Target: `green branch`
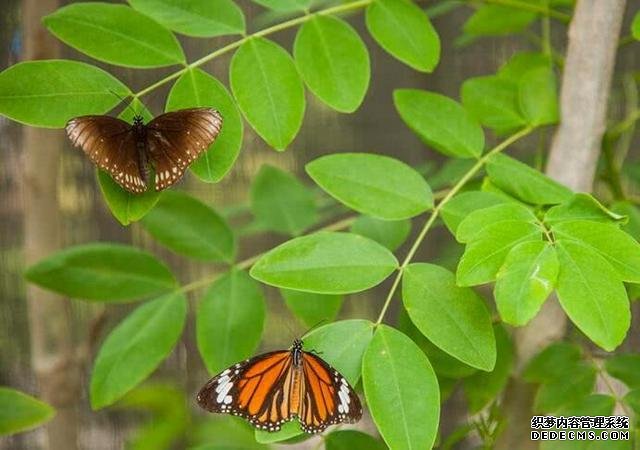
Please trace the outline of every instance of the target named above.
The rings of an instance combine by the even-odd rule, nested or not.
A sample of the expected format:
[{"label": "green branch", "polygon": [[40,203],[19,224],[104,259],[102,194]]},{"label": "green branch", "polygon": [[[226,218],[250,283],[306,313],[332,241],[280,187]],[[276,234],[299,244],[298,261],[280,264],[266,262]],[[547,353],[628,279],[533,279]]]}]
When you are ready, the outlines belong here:
[{"label": "green branch", "polygon": [[558,11],[552,9],[546,6],[542,5],[519,0],[482,0],[486,3],[500,5],[533,12],[539,13],[558,20],[564,23],[569,23],[571,20],[571,15]]},{"label": "green branch", "polygon": [[615,140],[627,131],[634,126],[636,121],[640,120],[640,109],[637,109],[632,112],[622,121],[617,124],[608,131],[605,135],[605,139]]},{"label": "green branch", "polygon": [[179,77],[183,74],[194,68],[201,66],[206,63],[239,47],[244,43],[253,38],[267,36],[283,30],[291,28],[306,22],[318,15],[329,15],[342,13],[366,7],[374,0],[359,0],[348,3],[328,8],[291,19],[245,36],[225,46],[220,48],[189,64],[177,71],[143,89],[133,95],[134,99],[145,95],[159,87]]},{"label": "green branch", "polygon": [[528,127],[512,135],[496,146],[480,158],[451,189],[437,205],[433,210],[431,215],[424,225],[405,258],[400,266],[375,325],[379,325],[382,321],[397,289],[399,285],[404,271],[411,262],[421,244],[437,218],[442,209],[475,175],[484,165],[490,157],[502,151],[516,141],[530,133],[534,128]]}]

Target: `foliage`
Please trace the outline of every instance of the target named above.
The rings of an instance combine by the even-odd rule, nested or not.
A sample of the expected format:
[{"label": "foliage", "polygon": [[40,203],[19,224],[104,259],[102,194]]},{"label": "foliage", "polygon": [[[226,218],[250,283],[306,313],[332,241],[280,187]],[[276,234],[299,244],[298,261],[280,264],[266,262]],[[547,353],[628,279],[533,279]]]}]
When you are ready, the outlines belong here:
[{"label": "foliage", "polygon": [[7,435],[12,434],[33,428],[45,423],[55,415],[54,409],[45,403],[19,391],[4,387],[0,387],[0,435]]},{"label": "foliage", "polygon": [[[535,413],[561,415],[565,417],[587,415],[612,415],[615,407],[619,406],[626,416],[632,416],[632,411],[637,410],[637,391],[639,354],[606,355],[603,360],[584,351],[578,345],[562,342],[550,345],[532,359],[524,370],[524,376],[527,381],[536,384]],[[603,394],[595,391],[596,377],[611,385],[611,377],[617,378],[625,384],[629,391],[623,398],[618,398],[614,392]],[[577,442],[565,441],[557,449],[598,448],[590,442],[588,447],[576,446]],[[632,441],[618,441],[611,448],[632,449]],[[552,448],[545,444],[541,448],[546,450]],[[571,373],[572,377],[567,377],[566,373]]]},{"label": "foliage", "polygon": [[[205,277],[181,284],[159,257],[131,245],[100,243],[79,245],[56,252],[26,270],[29,282],[76,299],[105,303],[145,300],[109,333],[98,352],[91,376],[90,391],[92,407],[140,407],[154,412],[160,426],[143,428],[133,448],[166,448],[191,428],[183,399],[168,387],[138,387],[175,348],[188,319],[187,297],[202,288],[194,314],[198,351],[211,374],[256,352],[267,316],[264,285],[277,287],[290,311],[306,326],[329,321],[304,336],[305,349],[317,351],[355,386],[361,377],[365,404],[386,445],[394,449],[448,447],[474,430],[489,447],[501,430],[499,405],[513,366],[514,350],[509,327],[528,324],[553,292],[578,331],[608,353],[623,343],[630,325],[629,295],[640,292],[640,212],[630,198],[593,195],[573,192],[531,165],[502,153],[531,133],[543,143],[558,118],[558,59],[545,35],[541,51],[517,53],[494,73],[467,79],[460,88],[460,101],[430,90],[397,88],[392,95],[397,115],[426,147],[449,158],[439,172],[426,174],[390,155],[364,152],[329,153],[305,164],[314,188],[280,168],[264,165],[254,177],[247,208],[252,221],[242,229],[220,209],[181,191],[134,195],[123,191],[105,173],[96,172],[101,191],[115,218],[125,226],[139,221],[150,237],[171,252],[196,262],[216,264]],[[348,2],[254,0],[284,20],[249,35],[243,11],[231,0],[218,0],[212,10],[204,0],[129,0],[130,6],[101,3],[74,3],[44,18],[45,27],[63,42],[97,60],[130,68],[173,67],[167,76],[136,92],[98,66],[67,60],[22,62],[0,73],[0,114],[30,126],[61,128],[73,116],[107,113],[119,103],[118,96],[131,97],[133,109],[150,118],[142,98],[171,83],[165,110],[204,106],[219,108],[224,118],[222,134],[190,168],[201,182],[217,183],[231,170],[243,144],[244,120],[274,150],[285,151],[302,127],[306,105],[305,88],[333,111],[356,114],[368,91],[372,64],[364,38],[340,15],[365,9],[366,29],[376,43],[397,60],[420,72],[433,72],[440,60],[440,38],[422,4],[404,0],[355,0]],[[522,376],[538,386],[535,412],[612,411],[614,398],[594,395],[595,379],[606,372],[633,389],[620,403],[639,410],[638,354],[605,356],[602,365],[576,345],[564,342],[552,345],[531,361]],[[545,2],[481,2],[463,26],[460,45],[483,37],[527,33],[535,22],[569,22],[571,3],[553,0]],[[265,449],[270,443],[300,437],[300,429],[293,422],[277,433],[252,432],[231,418],[205,425],[219,430],[193,442],[193,449],[219,449],[230,443],[214,437],[218,431],[241,448]],[[0,432],[16,432],[50,418],[50,408],[10,389],[0,396],[24,406],[0,418]],[[349,294],[371,290],[392,276],[378,319],[335,319]],[[463,252],[452,272],[437,259],[418,262],[416,254],[440,220]],[[440,405],[457,386],[462,386],[472,418],[450,437],[439,436]],[[174,32],[194,37],[236,35],[233,41],[189,63]],[[326,449],[386,448],[382,442],[357,431],[335,430],[326,434]],[[273,248],[238,262],[238,243],[246,234],[277,232],[288,240]],[[202,68],[205,63],[230,52],[229,87]],[[298,27],[292,54],[270,38],[275,32]],[[384,324],[390,305],[401,300],[402,308],[396,325]],[[461,5],[446,1],[426,11],[443,14]],[[157,405],[164,394],[175,408],[175,414]],[[321,204],[337,205],[340,216],[326,213]],[[631,29],[637,38],[640,20],[636,16]]]}]

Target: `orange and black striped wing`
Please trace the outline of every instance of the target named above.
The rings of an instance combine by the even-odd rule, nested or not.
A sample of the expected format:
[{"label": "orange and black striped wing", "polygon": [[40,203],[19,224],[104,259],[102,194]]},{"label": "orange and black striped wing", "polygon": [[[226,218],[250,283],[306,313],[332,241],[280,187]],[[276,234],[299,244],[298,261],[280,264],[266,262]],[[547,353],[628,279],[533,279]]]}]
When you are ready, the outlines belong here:
[{"label": "orange and black striped wing", "polygon": [[106,116],[94,116],[77,117],[69,121],[66,126],[66,132],[73,145],[82,149],[96,166],[109,173],[114,180],[122,187],[128,191],[138,194],[146,191],[146,183],[141,174],[139,151],[137,146],[136,137],[131,124],[117,118]]},{"label": "orange and black striped wing", "polygon": [[354,423],[360,420],[362,413],[362,409],[360,401],[354,390],[345,378],[339,372],[313,353],[303,352],[302,377],[302,390],[299,417],[303,431],[310,433],[320,433],[330,425],[340,423]]},{"label": "orange and black striped wing", "polygon": [[289,393],[294,380],[296,371],[292,363],[292,356],[290,351],[286,350],[263,354],[234,365],[212,378],[200,391],[197,397],[197,401],[201,407],[211,412],[232,414],[244,418],[256,427],[263,430],[272,432],[280,430],[282,424],[292,419],[296,415],[291,406]]},{"label": "orange and black striped wing", "polygon": [[180,180],[188,166],[212,144],[220,133],[222,125],[222,117],[216,110],[209,108],[194,108],[165,113],[155,118],[146,125],[149,155],[155,170],[155,189],[159,191],[168,187]]}]

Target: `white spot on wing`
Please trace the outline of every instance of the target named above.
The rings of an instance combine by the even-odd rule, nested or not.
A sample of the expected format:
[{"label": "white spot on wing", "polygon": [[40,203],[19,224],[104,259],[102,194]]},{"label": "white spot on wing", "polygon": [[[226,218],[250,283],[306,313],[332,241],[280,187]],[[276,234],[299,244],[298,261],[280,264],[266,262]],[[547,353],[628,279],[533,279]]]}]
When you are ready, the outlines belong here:
[{"label": "white spot on wing", "polygon": [[[232,382],[226,382],[222,387],[216,399],[217,403],[222,403],[224,402],[228,404],[230,402],[225,402],[228,393],[231,388],[232,388],[233,384]],[[218,392],[218,389],[216,389],[216,392]]]}]

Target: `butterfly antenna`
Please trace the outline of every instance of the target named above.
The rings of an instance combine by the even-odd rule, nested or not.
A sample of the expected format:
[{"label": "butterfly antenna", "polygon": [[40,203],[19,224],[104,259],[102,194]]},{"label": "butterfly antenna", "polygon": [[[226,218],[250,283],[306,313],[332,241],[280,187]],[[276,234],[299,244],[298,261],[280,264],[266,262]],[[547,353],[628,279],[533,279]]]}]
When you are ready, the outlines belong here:
[{"label": "butterfly antenna", "polygon": [[136,116],[140,114],[131,106],[131,102],[127,102],[127,97],[129,96],[123,97],[111,89],[109,89],[110,92],[119,99],[120,99],[122,103],[125,103],[125,106],[129,109],[130,109],[134,116]]},{"label": "butterfly antenna", "polygon": [[303,334],[303,337],[306,336],[321,325],[326,322],[328,322],[328,318],[327,320],[326,318],[321,320],[314,325]]}]

